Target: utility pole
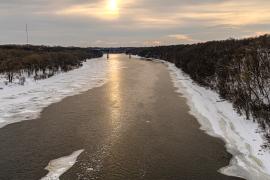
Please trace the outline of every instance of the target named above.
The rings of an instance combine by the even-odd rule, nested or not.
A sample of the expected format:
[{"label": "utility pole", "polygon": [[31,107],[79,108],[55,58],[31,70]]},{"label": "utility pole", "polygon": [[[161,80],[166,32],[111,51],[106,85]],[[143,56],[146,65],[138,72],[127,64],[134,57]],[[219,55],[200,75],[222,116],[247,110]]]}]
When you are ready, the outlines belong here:
[{"label": "utility pole", "polygon": [[29,46],[29,39],[28,28],[28,24],[26,24],[26,36],[27,46]]}]

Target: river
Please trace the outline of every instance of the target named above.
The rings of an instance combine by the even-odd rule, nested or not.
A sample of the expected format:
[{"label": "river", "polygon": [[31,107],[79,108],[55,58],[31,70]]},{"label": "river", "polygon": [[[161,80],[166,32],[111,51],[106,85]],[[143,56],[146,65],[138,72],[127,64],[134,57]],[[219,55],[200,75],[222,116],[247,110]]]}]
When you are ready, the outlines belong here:
[{"label": "river", "polygon": [[176,93],[167,68],[164,64],[150,61],[134,59],[124,55],[111,55],[109,62],[108,82],[104,85],[75,96],[68,97],[60,102],[51,105],[42,111],[40,118],[8,125],[0,129],[0,180],[37,180],[45,176],[49,172],[44,169],[51,160],[66,156],[78,150],[84,150],[78,158],[78,162],[60,177],[64,180],[88,179],[121,180],[136,180],[140,179],[153,180],[235,180],[240,178],[231,177],[220,174],[217,170],[229,164],[231,155],[227,153],[223,142],[219,139],[210,136],[201,131],[197,120],[190,114],[185,98]]}]

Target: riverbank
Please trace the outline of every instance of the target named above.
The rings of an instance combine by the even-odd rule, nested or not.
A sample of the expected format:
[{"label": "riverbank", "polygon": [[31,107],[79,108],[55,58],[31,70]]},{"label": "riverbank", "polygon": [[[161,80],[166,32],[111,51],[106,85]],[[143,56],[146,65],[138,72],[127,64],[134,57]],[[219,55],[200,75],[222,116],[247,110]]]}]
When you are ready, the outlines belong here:
[{"label": "riverbank", "polygon": [[240,177],[250,180],[270,180],[270,154],[268,149],[263,148],[264,143],[266,143],[263,132],[260,128],[259,124],[255,122],[246,120],[245,116],[240,116],[234,109],[232,104],[227,101],[221,100],[219,95],[213,91],[200,86],[173,64],[166,61],[151,59],[152,60],[166,64],[170,72],[170,74],[178,93],[183,94],[187,100],[188,104],[191,109],[190,113],[196,117],[200,124],[202,129],[209,135],[220,138],[226,143],[226,148],[233,156],[233,158],[228,166],[221,169],[220,170],[223,174]]},{"label": "riverbank", "polygon": [[59,102],[66,97],[75,95],[86,91],[95,87],[99,87],[105,83],[107,79],[108,65],[106,58],[97,58],[95,59],[90,59],[83,63],[83,66],[77,69],[72,70],[68,72],[59,73],[50,78],[37,81],[33,79],[26,79],[25,85],[19,85],[13,84],[9,86],[4,86],[3,89],[0,89],[0,128],[13,123],[25,120],[30,120],[39,117],[41,111],[46,107],[53,103]]}]

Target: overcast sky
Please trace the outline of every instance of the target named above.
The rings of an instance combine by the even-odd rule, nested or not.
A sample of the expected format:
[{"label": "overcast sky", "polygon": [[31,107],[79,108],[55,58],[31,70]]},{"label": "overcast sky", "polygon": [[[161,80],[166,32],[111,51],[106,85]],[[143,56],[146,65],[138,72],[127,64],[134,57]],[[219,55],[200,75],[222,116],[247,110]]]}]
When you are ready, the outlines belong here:
[{"label": "overcast sky", "polygon": [[240,38],[260,35],[270,32],[270,0],[0,0],[0,44],[26,44],[25,24],[28,24],[31,44],[75,46],[144,46],[191,43],[232,38]]}]

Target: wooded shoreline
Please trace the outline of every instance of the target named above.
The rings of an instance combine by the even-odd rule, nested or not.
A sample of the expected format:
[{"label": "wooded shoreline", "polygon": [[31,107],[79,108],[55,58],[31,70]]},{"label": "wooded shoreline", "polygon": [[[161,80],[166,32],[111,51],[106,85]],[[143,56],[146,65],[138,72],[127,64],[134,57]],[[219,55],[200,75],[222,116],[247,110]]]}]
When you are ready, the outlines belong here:
[{"label": "wooded shoreline", "polygon": [[270,35],[265,35],[259,37],[240,40],[231,39],[222,41],[214,41],[189,45],[179,45],[154,47],[136,48],[130,49],[127,53],[143,57],[161,59],[173,63],[179,68],[189,75],[195,81],[201,85],[212,89],[219,93],[222,98],[233,103],[235,109],[241,114],[245,115],[247,119],[251,119],[258,122],[265,131],[266,132],[265,137],[270,140]]},{"label": "wooded shoreline", "polygon": [[44,79],[52,76],[59,71],[63,71],[65,72],[73,69],[82,66],[82,62],[88,59],[101,57],[104,54],[100,51],[96,50],[92,48],[64,47],[33,46],[23,45],[4,45],[0,47],[0,73],[5,75],[8,83],[12,83],[14,79],[15,75],[19,76],[22,74],[27,74],[28,76],[32,76],[36,79]]}]

